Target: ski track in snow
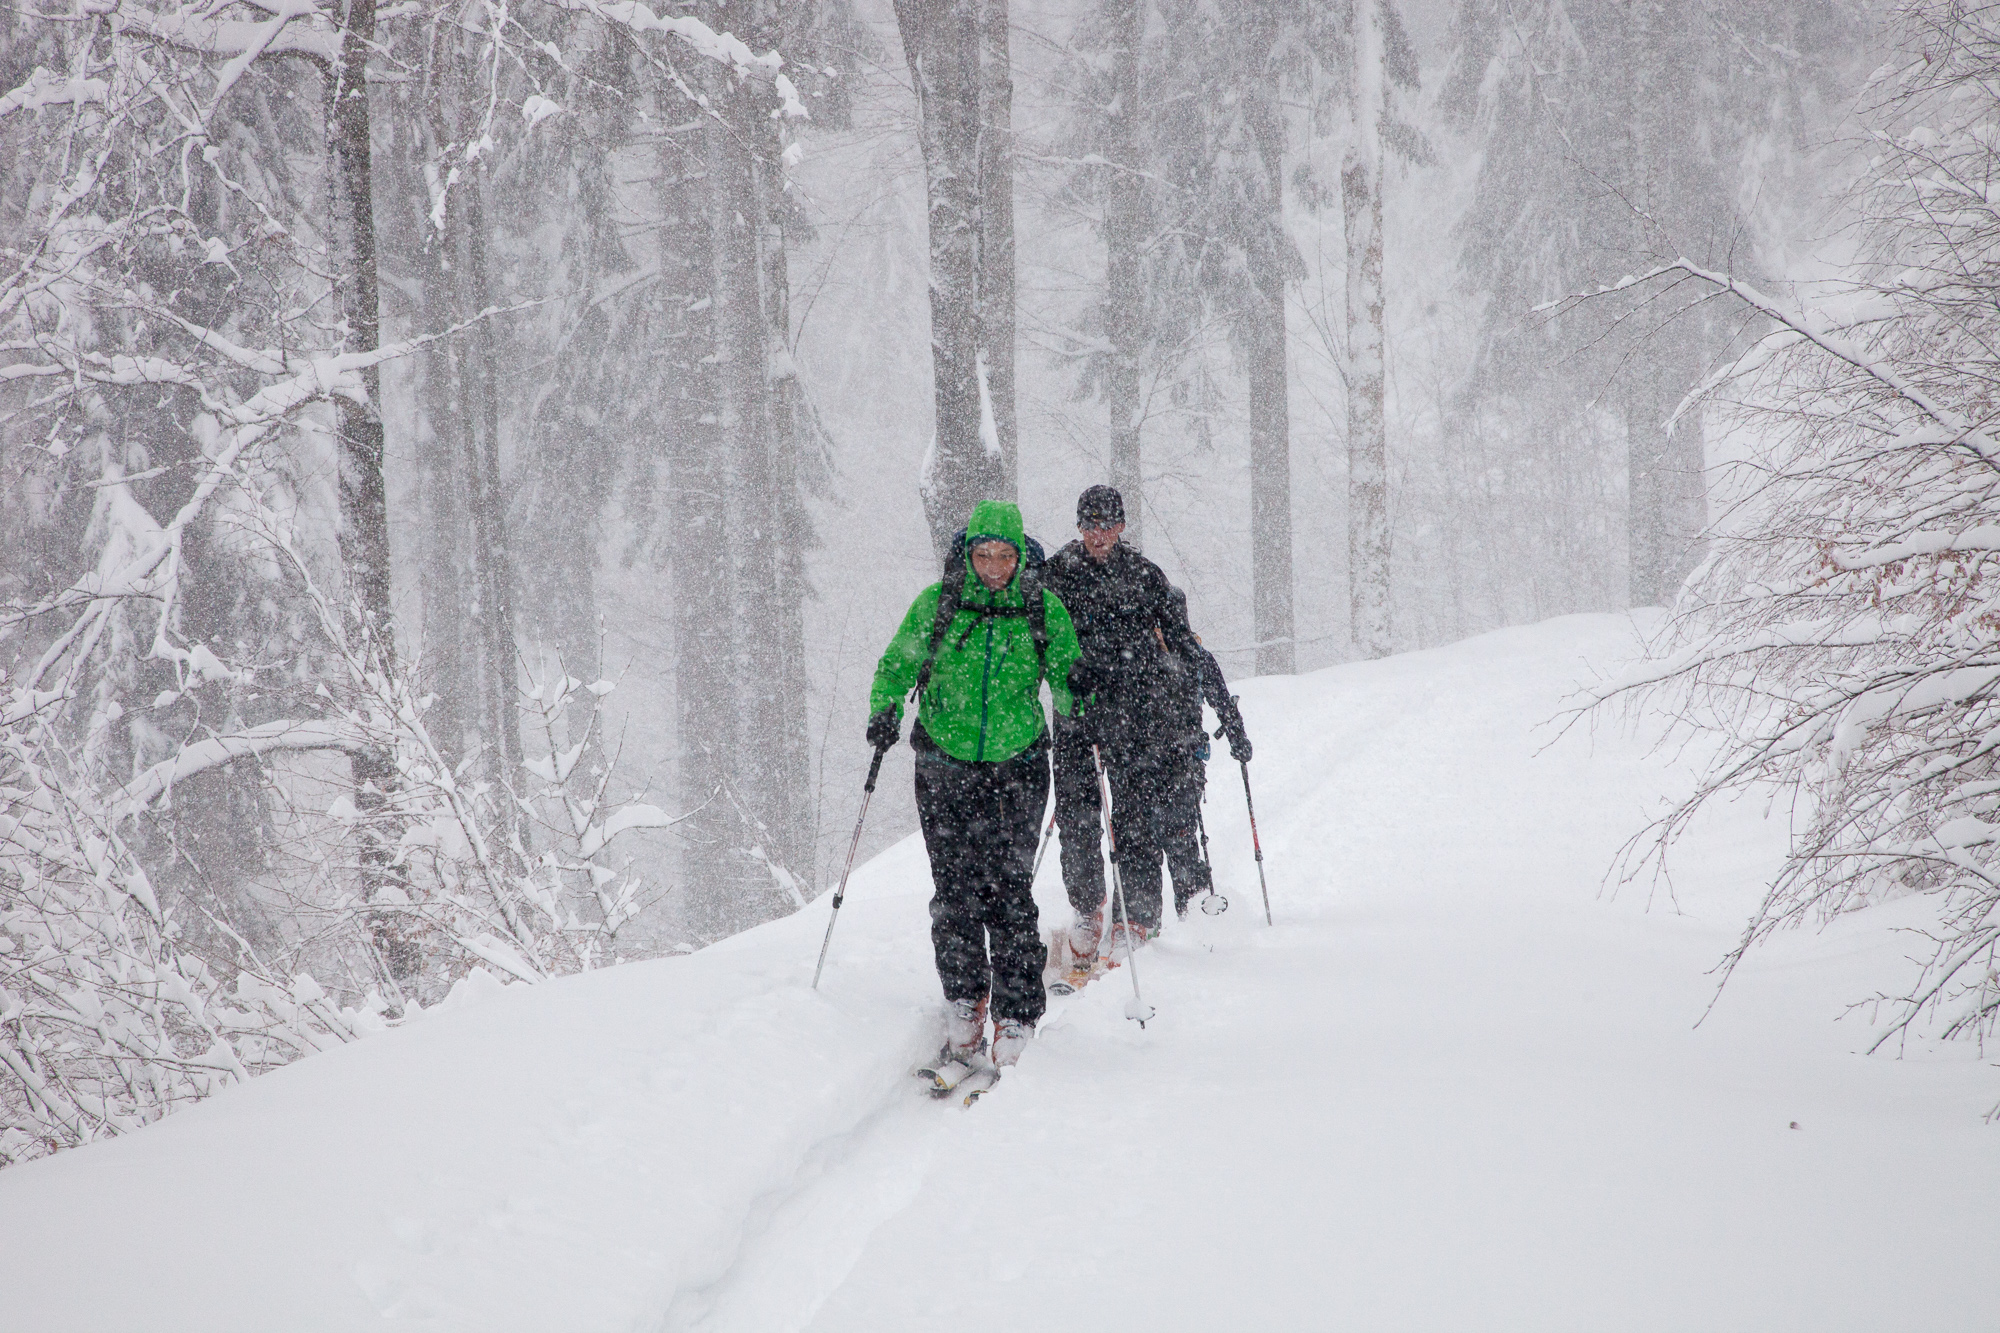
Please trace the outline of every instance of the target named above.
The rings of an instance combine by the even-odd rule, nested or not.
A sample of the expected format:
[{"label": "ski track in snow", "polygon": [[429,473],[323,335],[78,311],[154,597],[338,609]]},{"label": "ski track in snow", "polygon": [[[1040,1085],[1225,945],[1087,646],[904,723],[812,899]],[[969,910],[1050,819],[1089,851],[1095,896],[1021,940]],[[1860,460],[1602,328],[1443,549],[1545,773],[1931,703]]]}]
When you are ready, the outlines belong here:
[{"label": "ski track in snow", "polygon": [[[1994,1327],[2000,1158],[1983,1117],[2000,1084],[1974,1048],[1913,1043],[1907,1060],[1858,1057],[1874,1033],[1848,1003],[1907,983],[1918,904],[1896,904],[1776,941],[1750,958],[1713,1010],[1713,974],[1783,849],[1783,827],[1752,801],[1716,807],[1679,842],[1671,900],[1605,881],[1620,846],[1686,784],[1699,753],[1659,752],[1610,720],[1555,736],[1575,684],[1629,657],[1633,631],[1623,618],[1597,615],[1497,633],[1445,649],[1242,686],[1276,926],[1264,926],[1236,765],[1212,763],[1206,813],[1226,915],[1174,923],[1138,964],[1156,1019],[1143,1031],[1123,1017],[1130,974],[1120,967],[1052,1009],[1021,1063],[973,1109],[932,1102],[908,1075],[939,1025],[921,841],[908,838],[856,871],[820,991],[807,988],[828,902],[690,956],[503,992],[252,1082],[138,1134],[0,1173],[0,1333],[426,1330],[442,1333],[885,1333],[1078,1327],[1101,1333],[1266,1329],[1412,1333],[1977,1333]],[[1047,927],[1068,919],[1053,851],[1036,888]]]},{"label": "ski track in snow", "polygon": [[921,1190],[939,1138],[948,1128],[914,1079],[852,1131],[818,1144],[795,1178],[755,1203],[733,1262],[715,1283],[677,1295],[659,1327],[659,1333],[766,1333],[802,1329],[846,1277],[877,1227],[909,1206]]}]

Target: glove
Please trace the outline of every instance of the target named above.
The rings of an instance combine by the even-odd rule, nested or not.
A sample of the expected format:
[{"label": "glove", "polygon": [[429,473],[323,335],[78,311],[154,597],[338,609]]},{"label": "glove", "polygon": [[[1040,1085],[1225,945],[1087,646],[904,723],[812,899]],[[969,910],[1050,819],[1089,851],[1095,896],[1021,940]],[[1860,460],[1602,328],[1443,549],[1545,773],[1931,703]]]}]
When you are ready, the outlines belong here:
[{"label": "glove", "polygon": [[1231,757],[1239,763],[1246,763],[1252,758],[1252,746],[1246,732],[1240,712],[1232,709],[1230,715],[1223,720],[1222,730],[1228,739]]},{"label": "glove", "polygon": [[894,746],[900,738],[900,723],[895,709],[890,706],[871,716],[867,726],[867,740],[873,749],[886,750]]},{"label": "glove", "polygon": [[1083,749],[1087,749],[1097,741],[1093,711],[1087,708],[1082,696],[1073,696],[1073,712],[1066,718],[1067,728],[1076,744]]},{"label": "glove", "polygon": [[[1105,685],[1099,668],[1080,658],[1071,667],[1068,678],[1068,687],[1072,696],[1079,704],[1095,695]],[[1079,705],[1078,712],[1079,717],[1082,711]]]}]

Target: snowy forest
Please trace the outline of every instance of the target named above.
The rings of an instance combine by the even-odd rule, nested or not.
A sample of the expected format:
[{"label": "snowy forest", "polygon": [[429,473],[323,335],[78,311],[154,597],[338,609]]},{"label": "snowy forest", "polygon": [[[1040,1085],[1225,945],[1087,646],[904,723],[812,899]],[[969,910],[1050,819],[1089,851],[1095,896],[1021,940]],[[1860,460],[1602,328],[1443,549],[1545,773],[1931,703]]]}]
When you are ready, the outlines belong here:
[{"label": "snowy forest", "polygon": [[[127,1131],[248,1077],[408,1020],[478,972],[524,983],[696,949],[803,909],[834,886],[861,801],[870,671],[977,499],[1013,499],[1050,550],[1071,538],[1076,493],[1109,481],[1233,682],[1387,657],[1568,614],[1658,607],[1645,662],[1570,703],[1604,727],[1625,707],[1664,708],[1713,756],[1691,796],[1657,817],[1635,810],[1620,877],[1655,875],[1686,823],[1720,798],[1759,792],[1792,810],[1790,853],[1726,963],[1783,929],[1895,899],[1923,903],[1927,944],[1881,1009],[1883,1042],[1916,1026],[1977,1039],[2000,1011],[2000,609],[1995,297],[2000,291],[2000,6],[1941,0],[657,0],[23,0],[0,20],[0,1167]],[[882,784],[862,846],[885,849],[917,827],[907,779]]]}]

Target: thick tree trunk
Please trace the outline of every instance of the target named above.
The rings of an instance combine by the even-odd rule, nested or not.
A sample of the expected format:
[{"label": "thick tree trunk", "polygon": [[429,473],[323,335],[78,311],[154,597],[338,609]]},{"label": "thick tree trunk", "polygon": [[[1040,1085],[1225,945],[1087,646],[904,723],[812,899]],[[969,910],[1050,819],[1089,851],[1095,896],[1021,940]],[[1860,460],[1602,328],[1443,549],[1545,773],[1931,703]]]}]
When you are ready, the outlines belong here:
[{"label": "thick tree trunk", "polygon": [[781,677],[787,624],[799,615],[794,590],[786,587],[785,509],[779,480],[763,244],[766,215],[754,146],[761,99],[741,90],[730,101],[730,124],[705,131],[711,187],[711,250],[715,348],[724,396],[723,431],[727,460],[725,548],[729,558],[731,654],[728,667],[737,733],[724,761],[735,866],[729,879],[743,886],[734,929],[780,914],[792,906],[778,879],[790,873],[801,848],[797,813],[804,794],[804,774],[791,768],[794,723],[802,733],[801,698],[786,698]]},{"label": "thick tree trunk", "polygon": [[1104,212],[1107,275],[1102,330],[1113,349],[1103,385],[1109,414],[1109,477],[1124,499],[1128,539],[1139,542],[1144,505],[1141,430],[1140,359],[1144,343],[1144,294],[1142,288],[1141,249],[1145,240],[1145,204],[1138,146],[1140,48],[1145,14],[1141,0],[1108,0],[1104,13],[1112,44],[1112,101],[1106,110]]},{"label": "thick tree trunk", "polygon": [[[919,140],[926,172],[936,436],[920,483],[927,518],[940,559],[978,499],[1012,497],[1006,461],[997,426],[1002,413],[996,406],[982,424],[980,368],[983,326],[981,308],[981,227],[998,184],[981,180],[982,65],[981,0],[896,0],[895,13],[918,100]],[[1006,315],[1009,382],[1011,392],[1011,308]],[[988,366],[989,403],[994,388]],[[1006,271],[1011,275],[1011,237]],[[1003,414],[1012,421],[1011,401]],[[1011,195],[1006,220],[1011,223]]]},{"label": "thick tree trunk", "polygon": [[[379,345],[379,308],[372,182],[371,120],[365,70],[375,31],[375,0],[347,0],[341,62],[329,72],[326,125],[330,138],[330,215],[328,228],[334,283],[349,350],[370,350]],[[357,628],[387,660],[393,656],[388,531],[379,371],[373,367],[360,373],[366,402],[338,399],[340,454],[341,554]]]},{"label": "thick tree trunk", "polygon": [[[350,351],[378,347],[380,324],[372,178],[371,117],[365,67],[375,38],[375,0],[347,0],[342,25],[342,56],[327,78],[330,182],[328,233],[334,287]],[[370,368],[360,373],[364,402],[338,398],[340,545],[351,626],[355,641],[381,669],[394,668],[395,646],[391,609],[384,425],[380,413],[380,371]],[[372,901],[395,881],[389,833],[379,816],[395,783],[394,757],[384,751],[357,750],[350,761],[363,833],[358,856],[362,898]],[[390,981],[399,988],[421,972],[422,953],[388,914],[380,914],[370,924]]]},{"label": "thick tree trunk", "polygon": [[[455,763],[477,753],[476,775],[500,784],[520,781],[521,747],[516,701],[518,664],[499,447],[501,383],[496,325],[484,320],[458,336],[431,343],[424,352],[423,421],[419,450],[424,476],[424,630],[422,656],[427,682],[438,697],[428,716],[433,737]],[[471,319],[492,304],[486,199],[493,185],[485,163],[476,163],[449,193],[449,226],[425,225],[424,326],[437,331]],[[462,64],[434,66],[422,102],[423,153],[434,160],[452,143],[463,142],[478,88],[468,81],[476,36],[460,37]],[[509,847],[520,829],[512,801],[496,806]],[[572,658],[571,672],[585,668]]]},{"label": "thick tree trunk", "polygon": [[[1699,418],[1690,416],[1669,433],[1666,422],[1699,378],[1703,324],[1696,313],[1654,330],[1648,336],[1652,344],[1623,368],[1622,411],[1627,439],[1628,601],[1635,606],[1671,603],[1690,562],[1705,507]],[[1676,45],[1668,28],[1681,18],[1664,10],[1658,0],[1639,0],[1629,6],[1623,55],[1630,84],[1625,116],[1624,197],[1630,212],[1632,254],[1657,255],[1662,246],[1653,218],[1667,201],[1665,174],[1671,154],[1663,136],[1673,131],[1661,112],[1673,99],[1677,81],[1660,63]]]},{"label": "thick tree trunk", "polygon": [[688,141],[670,141],[661,154],[661,173],[668,181],[660,216],[682,219],[663,258],[668,303],[682,308],[666,350],[670,380],[668,525],[676,537],[671,545],[678,796],[683,806],[700,810],[685,822],[681,866],[689,928],[702,940],[718,938],[739,927],[735,907],[743,889],[729,785],[728,759],[737,747],[738,723],[731,677],[734,635],[727,500],[735,418],[718,344],[726,332],[725,310],[713,293],[719,225],[733,209],[705,144],[706,130],[697,129]]},{"label": "thick tree trunk", "polygon": [[1664,526],[1664,478],[1667,435],[1664,428],[1665,414],[1648,376],[1626,389],[1621,406],[1626,433],[1628,478],[1627,497],[1628,598],[1632,606],[1656,605],[1663,601],[1668,542]]},{"label": "thick tree trunk", "polygon": [[[1287,353],[1285,294],[1289,252],[1283,220],[1284,121],[1272,87],[1267,84],[1244,90],[1245,117],[1254,137],[1259,166],[1255,210],[1246,247],[1253,292],[1242,330],[1248,396],[1251,476],[1252,608],[1259,675],[1290,674],[1295,668]],[[1261,11],[1250,38],[1254,52],[1271,53],[1275,38],[1273,19]]]},{"label": "thick tree trunk", "polygon": [[1626,433],[1628,478],[1628,599],[1633,606],[1670,604],[1697,555],[1697,542],[1706,517],[1701,420],[1698,412],[1685,413],[1669,431],[1668,422],[1700,377],[1701,333],[1698,315],[1688,315],[1649,334],[1650,346],[1623,371],[1618,403]]},{"label": "thick tree trunk", "polygon": [[[516,702],[518,663],[512,576],[506,528],[506,506],[500,459],[500,401],[502,390],[497,333],[490,319],[471,329],[465,353],[466,381],[478,410],[466,414],[467,463],[477,582],[473,591],[479,635],[480,667],[478,676],[482,738],[490,748],[491,775],[503,782],[519,781],[522,754]],[[463,278],[467,318],[493,305],[491,276],[487,257],[485,199],[491,172],[480,168],[462,187],[467,252]],[[511,843],[518,826],[513,802],[499,801],[502,823]]]},{"label": "thick tree trunk", "polygon": [[977,0],[979,115],[976,166],[979,185],[977,303],[979,354],[985,367],[987,396],[993,427],[1000,456],[1002,488],[997,497],[1010,499],[1018,493],[1018,434],[1015,392],[1016,303],[1016,260],[1013,223],[1013,145],[1011,127],[1012,90],[1008,0]]},{"label": "thick tree trunk", "polygon": [[[454,764],[477,746],[480,733],[473,646],[462,599],[474,580],[469,559],[471,526],[464,466],[464,443],[459,424],[465,417],[457,347],[453,340],[438,340],[421,352],[420,419],[417,437],[422,511],[422,681],[435,700],[424,716],[431,734]],[[421,328],[445,328],[458,317],[453,282],[457,266],[444,261],[443,238],[434,235],[424,256]]]},{"label": "thick tree trunk", "polygon": [[1383,42],[1375,0],[1355,0],[1354,13],[1353,68],[1350,83],[1352,134],[1341,176],[1346,242],[1346,282],[1349,578],[1350,590],[1350,636],[1357,655],[1369,658],[1385,657],[1393,650],[1391,616],[1391,539],[1389,522],[1385,403],[1382,182],[1383,156],[1379,125],[1383,93]]},{"label": "thick tree trunk", "polygon": [[768,522],[774,548],[774,614],[768,637],[767,669],[772,774],[771,801],[778,859],[807,886],[813,883],[815,835],[811,794],[811,764],[806,707],[809,691],[803,611],[809,592],[805,558],[813,540],[801,455],[800,386],[793,358],[782,167],[782,141],[776,124],[767,114],[755,120],[761,131],[755,171],[764,348],[763,374],[768,403],[771,486]]},{"label": "thick tree trunk", "polygon": [[709,802],[688,824],[682,865],[692,931],[701,938],[717,938],[791,910],[810,881],[812,850],[803,609],[809,524],[800,491],[795,374],[791,371],[778,137],[767,90],[732,87],[719,75],[708,89],[725,122],[705,122],[664,154],[670,181],[661,213],[684,220],[663,253],[663,267],[682,307],[675,347],[672,478],[673,572],[681,800],[689,806]]}]

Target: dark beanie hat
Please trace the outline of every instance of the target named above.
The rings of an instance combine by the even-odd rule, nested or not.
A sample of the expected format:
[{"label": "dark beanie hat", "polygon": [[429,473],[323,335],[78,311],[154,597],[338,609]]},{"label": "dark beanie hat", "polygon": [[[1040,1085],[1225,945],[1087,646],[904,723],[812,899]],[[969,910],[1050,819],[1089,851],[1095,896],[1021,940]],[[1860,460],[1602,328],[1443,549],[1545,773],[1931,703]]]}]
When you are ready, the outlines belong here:
[{"label": "dark beanie hat", "polygon": [[1125,518],[1121,494],[1110,485],[1098,484],[1086,489],[1079,497],[1077,510],[1078,526],[1107,525],[1123,523]]}]

